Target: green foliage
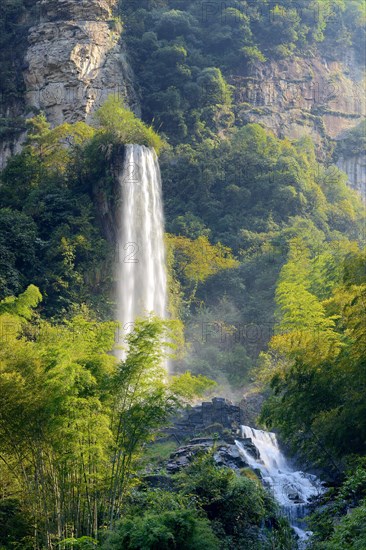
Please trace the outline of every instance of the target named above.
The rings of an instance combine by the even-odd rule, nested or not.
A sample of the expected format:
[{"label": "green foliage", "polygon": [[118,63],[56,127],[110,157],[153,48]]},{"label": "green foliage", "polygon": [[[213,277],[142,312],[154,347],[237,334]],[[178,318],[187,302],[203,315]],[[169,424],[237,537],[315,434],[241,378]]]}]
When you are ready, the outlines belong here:
[{"label": "green foliage", "polygon": [[22,290],[27,282],[27,277],[26,273],[33,273],[37,247],[36,241],[37,229],[35,224],[31,218],[25,214],[13,210],[9,208],[2,208],[0,211],[0,254],[1,258],[0,267],[0,296],[2,297],[11,295]]},{"label": "green foliage", "polygon": [[21,503],[13,498],[4,498],[0,500],[0,523],[2,527],[0,534],[0,548],[3,550],[10,548],[17,550],[30,550],[34,548],[32,540],[32,527],[30,518],[27,516],[21,508]]},{"label": "green foliage", "polygon": [[212,392],[217,385],[214,381],[207,378],[201,375],[193,376],[189,370],[178,376],[173,376],[171,380],[170,386],[173,391],[178,395],[190,401],[194,396],[201,397],[208,393],[208,391]]},{"label": "green foliage", "polygon": [[[257,124],[249,124],[224,138],[208,139],[194,146],[185,144],[163,153],[161,160],[167,223],[174,254],[169,263],[175,280],[174,297],[176,308],[185,321],[189,355],[175,366],[181,372],[188,369],[222,381],[228,380],[233,387],[245,384],[260,352],[265,348],[273,333],[276,288],[279,275],[291,247],[293,252],[294,279],[283,284],[276,294],[287,300],[287,330],[306,321],[310,334],[313,329],[313,317],[317,316],[320,326],[333,323],[324,314],[321,302],[330,296],[334,284],[341,281],[342,262],[346,253],[357,250],[357,242],[361,243],[364,236],[365,213],[361,201],[346,185],[344,176],[335,166],[325,169],[316,163],[313,143],[308,139],[293,141],[278,139]],[[204,242],[217,243],[229,248],[240,263],[230,269],[217,271],[196,286],[187,276],[193,258],[196,279],[213,265],[212,248],[197,245]],[[304,246],[310,250],[311,285],[308,286],[306,267],[302,284],[299,271],[306,259],[303,255]],[[335,342],[333,332],[329,330],[328,348]],[[222,307],[224,298],[232,307]],[[192,233],[196,238],[189,247]],[[307,346],[303,330],[303,345]]]},{"label": "green foliage", "polygon": [[42,300],[42,296],[38,288],[33,285],[30,285],[25,292],[16,298],[14,297],[10,297],[6,298],[0,302],[0,315],[7,314],[18,316],[25,319],[30,319],[34,314],[33,310]]},{"label": "green foliage", "polygon": [[346,158],[357,156],[361,156],[365,154],[366,146],[366,121],[359,123],[359,125],[349,132],[345,138],[337,142],[335,153],[337,158],[341,157]]},{"label": "green foliage", "polygon": [[173,548],[201,548],[204,543],[210,548],[245,548],[252,550],[261,550],[273,548],[275,541],[279,550],[289,550],[293,548],[294,541],[287,522],[279,519],[274,503],[255,475],[240,477],[229,468],[216,466],[212,454],[204,453],[194,458],[190,466],[169,480],[173,485],[171,490],[153,489],[147,488],[143,485],[131,492],[125,504],[125,518],[109,536],[105,543],[105,548],[155,548],[158,543]]},{"label": "green foliage", "polygon": [[342,550],[345,548],[352,550],[363,550],[366,546],[366,502],[363,502],[360,506],[355,509],[351,510],[349,514],[341,519],[339,524],[336,528],[334,533],[330,540],[318,547],[325,550]]},{"label": "green foliage", "polygon": [[[195,298],[198,287],[210,277],[222,271],[235,268],[239,266],[239,262],[233,257],[230,248],[223,246],[220,242],[212,246],[206,236],[199,236],[195,241],[183,236],[176,236],[168,234],[166,239],[170,260],[169,265],[173,281],[177,281],[175,292],[177,296],[177,306],[191,303]],[[183,304],[179,304],[179,295],[183,300]]]},{"label": "green foliage", "polygon": [[[101,491],[104,484],[102,473],[108,464],[108,449],[111,439],[108,424],[108,406],[107,380],[112,374],[115,361],[108,353],[113,346],[114,334],[114,323],[101,324],[80,315],[68,322],[58,326],[51,325],[36,318],[32,310],[42,298],[36,287],[31,287],[17,299],[7,298],[0,306],[1,343],[0,360],[1,412],[0,419],[1,455],[9,469],[8,473],[18,482],[23,508],[38,525],[37,539],[44,542],[47,533],[56,532],[66,534],[64,530],[70,520],[80,527],[88,506],[88,495]],[[59,503],[58,496],[61,487],[66,500],[64,504]],[[73,505],[76,494],[81,508],[77,514]]]},{"label": "green foliage", "polygon": [[151,126],[147,126],[136,117],[133,112],[125,108],[121,102],[112,96],[111,96],[97,112],[95,116],[100,128],[97,139],[109,144],[139,144],[154,148],[158,154],[164,143],[154,131]]},{"label": "green foliage", "polygon": [[251,236],[258,238],[260,233],[267,246],[272,244],[273,236],[277,236],[277,248],[281,243],[281,227],[290,227],[301,219],[310,220],[329,239],[334,228],[356,239],[361,236],[364,213],[361,203],[347,187],[342,173],[333,166],[330,174],[316,164],[313,144],[307,140],[294,141],[280,140],[255,123],[232,132],[229,139],[206,140],[197,146],[179,145],[173,153],[168,152],[162,156],[162,169],[168,224],[180,232],[185,230],[182,222],[188,214],[194,218],[195,227],[209,228],[212,242],[220,241],[223,245],[232,247],[234,253],[253,245],[244,237]]},{"label": "green foliage", "polygon": [[160,468],[163,466],[164,462],[168,460],[171,454],[175,451],[177,447],[177,443],[173,441],[167,440],[169,441],[155,441],[151,444],[144,447],[144,451],[141,456],[138,463],[139,467],[149,472],[152,468]]},{"label": "green foliage", "polygon": [[[228,547],[259,548],[259,536],[261,523],[266,520],[274,525],[273,531],[280,533],[282,528],[276,520],[277,511],[273,502],[258,480],[253,480],[246,476],[239,477],[234,471],[228,468],[221,468],[217,466],[211,454],[205,453],[195,459],[192,464],[178,475],[180,491],[184,494],[193,496],[196,504],[214,524],[216,531],[223,540],[224,548],[227,543]],[[293,548],[293,541],[290,533],[285,544],[278,548],[288,549]],[[270,548],[269,540],[264,535],[262,548]]]},{"label": "green foliage", "polygon": [[101,108],[97,114],[99,128],[95,129],[82,122],[71,124],[65,123],[53,129],[42,114],[27,120],[28,131],[27,139],[21,153],[12,157],[0,177],[0,248],[2,259],[0,263],[0,298],[20,292],[33,281],[40,288],[44,297],[44,306],[48,316],[60,316],[63,312],[71,310],[75,304],[85,303],[97,310],[101,319],[110,316],[112,307],[110,294],[113,250],[104,238],[95,197],[100,192],[107,198],[111,193],[111,152],[115,152],[124,143],[140,143],[154,147],[159,151],[163,143],[157,134],[111,97]]},{"label": "green foliage", "polygon": [[[133,484],[134,465],[144,444],[154,438],[160,427],[166,424],[170,415],[190,396],[210,385],[209,381],[191,377],[182,384],[166,381],[166,371],[161,364],[165,337],[169,339],[169,347],[173,346],[172,323],[155,320],[140,320],[128,339],[128,354],[125,362],[119,364],[111,352],[114,346],[116,322],[100,323],[84,308],[70,319],[56,325],[43,320],[34,312],[42,297],[36,286],[31,286],[17,298],[8,297],[0,303],[0,455],[9,485],[17,487],[22,511],[37,528],[33,542],[41,547],[51,539],[70,539],[72,533],[79,533],[86,537],[98,538],[98,529],[119,519],[123,501]],[[84,548],[95,543],[90,539],[79,537],[78,541],[63,541]],[[20,523],[19,534],[11,533],[18,540],[23,529]]]},{"label": "green foliage", "polygon": [[231,0],[224,3],[216,2],[198,3],[192,0],[183,3],[179,0],[167,0],[140,3],[138,8],[133,0],[127,0],[121,4],[125,29],[125,33],[134,68],[141,90],[143,119],[164,133],[173,144],[198,142],[208,137],[227,132],[233,126],[234,118],[228,83],[230,77],[244,74],[249,65],[270,59],[287,58],[294,55],[313,55],[321,42],[323,52],[332,57],[339,58],[346,47],[354,46],[360,61],[364,60],[365,24],[365,13],[363,0],[342,1],[338,0],[296,2],[295,0],[280,0],[277,4],[268,0],[249,1]]},{"label": "green foliage", "polygon": [[360,550],[365,547],[366,538],[365,521],[366,472],[364,459],[359,460],[355,470],[348,472],[348,476],[339,489],[330,493],[325,496],[323,504],[311,517],[311,527],[314,531],[311,548],[315,549],[330,550],[340,550],[344,548],[350,548],[356,550]]},{"label": "green foliage", "polygon": [[[101,234],[101,229],[97,220],[97,212],[92,200],[92,189],[84,187],[85,167],[80,161],[82,151],[94,134],[94,130],[84,123],[64,124],[52,130],[42,114],[28,121],[29,131],[26,144],[21,153],[11,158],[6,168],[0,175],[0,200],[3,207],[0,211],[0,245],[2,260],[0,267],[0,297],[18,293],[33,282],[40,288],[44,297],[44,306],[49,316],[61,315],[63,310],[69,310],[76,304],[84,302],[94,306],[99,296],[103,294],[106,305],[110,302],[106,294],[108,281],[100,281],[100,272],[107,267],[111,251]],[[98,313],[105,318],[107,307]]]},{"label": "green foliage", "polygon": [[[359,271],[360,264],[365,265],[365,252],[345,252],[343,259],[344,270],[340,279],[333,280],[331,294],[326,301],[321,301],[313,294],[304,290],[304,283],[310,288],[312,278],[311,263],[304,253],[300,262],[291,257],[283,270],[278,289],[280,313],[283,321],[279,326],[279,334],[272,339],[269,363],[264,368],[264,378],[269,380],[272,388],[272,396],[267,402],[262,413],[262,419],[267,425],[277,428],[297,452],[301,452],[313,462],[318,461],[334,473],[349,455],[365,453],[366,427],[365,423],[366,411],[362,395],[365,382],[364,358],[365,332],[364,314],[366,279],[365,270]],[[298,275],[304,268],[304,264],[308,263],[307,270]],[[295,277],[295,282],[291,283],[291,277]]]},{"label": "green foliage", "polygon": [[125,520],[119,524],[116,532],[109,538],[105,547],[107,549],[118,549],[123,547],[127,550],[152,550],[160,548],[166,550],[174,549],[191,550],[219,550],[219,542],[206,520],[197,516],[196,512],[189,510],[177,510],[172,512],[167,511],[159,515],[147,514],[143,517],[136,517]]},{"label": "green foliage", "polygon": [[[288,525],[280,521],[271,499],[256,480],[217,467],[210,456],[203,456],[176,479],[181,488],[174,493],[134,491],[144,443],[152,441],[177,407],[215,387],[205,375],[238,388],[248,382],[259,351],[265,349],[274,319],[278,322],[269,352],[262,356],[264,380],[270,383],[271,395],[261,415],[264,422],[278,429],[294,450],[333,472],[366,450],[365,405],[365,255],[357,248],[364,235],[365,212],[338,169],[318,166],[311,140],[278,139],[255,123],[235,128],[232,76],[245,74],[249,65],[305,53],[312,56],[322,41],[322,50],[335,58],[353,43],[359,60],[364,59],[365,13],[363,0],[297,3],[291,0],[247,2],[233,0],[221,5],[169,0],[125,0],[122,7],[125,33],[140,88],[144,123],[112,97],[96,114],[97,129],[82,123],[51,128],[42,114],[28,121],[1,119],[1,136],[28,127],[28,137],[22,152],[11,159],[0,180],[0,429],[1,475],[6,481],[0,508],[5,533],[0,544],[25,549],[60,543],[66,547],[93,548],[102,530],[124,517],[106,543],[106,548],[294,548]],[[152,319],[139,321],[128,341],[128,358],[120,365],[112,355],[114,324],[99,324],[83,303],[90,305],[100,319],[110,316],[111,250],[102,236],[95,199],[114,197],[112,162],[128,142],[154,147],[161,155],[168,232],[172,310],[185,319],[189,354],[175,365],[187,374],[169,379],[161,365],[165,341],[171,342],[171,325]],[[348,478],[322,516],[314,519],[315,548],[364,548],[365,539],[364,469],[360,467]],[[35,1],[6,0],[0,15],[0,50],[2,117],[18,103],[24,90],[21,62]],[[363,124],[336,146],[336,157],[362,154],[364,146]],[[41,299],[44,316],[60,318],[59,324],[47,322],[34,311]],[[153,129],[158,129],[174,147],[169,148]]]},{"label": "green foliage", "polygon": [[75,538],[69,538],[62,541],[60,541],[59,545],[63,545],[65,548],[69,548],[73,549],[75,548],[83,550],[90,550],[96,548],[98,545],[98,541],[90,537],[81,537],[77,539]]}]

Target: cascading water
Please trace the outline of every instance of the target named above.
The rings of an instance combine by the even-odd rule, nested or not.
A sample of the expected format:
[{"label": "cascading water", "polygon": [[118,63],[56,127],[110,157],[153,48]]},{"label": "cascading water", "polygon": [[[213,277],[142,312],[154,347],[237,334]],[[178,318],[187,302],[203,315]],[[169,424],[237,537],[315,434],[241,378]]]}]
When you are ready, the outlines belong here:
[{"label": "cascading water", "polygon": [[322,484],[316,476],[297,471],[292,468],[279,448],[276,436],[274,433],[257,430],[247,426],[241,426],[241,439],[250,439],[259,453],[256,457],[242,441],[237,440],[236,444],[241,454],[251,468],[259,470],[264,484],[271,492],[279,504],[284,515],[286,515],[299,538],[304,544],[309,535],[304,524],[303,518],[307,515],[309,501],[323,492]]},{"label": "cascading water", "polygon": [[[138,317],[148,315],[152,313],[161,318],[166,318],[167,296],[167,283],[164,238],[164,222],[160,171],[157,156],[153,150],[141,145],[126,145],[124,167],[119,177],[121,187],[122,205],[120,214],[121,218],[118,241],[117,296],[117,318],[121,325],[122,337],[118,340],[124,340],[125,335],[133,330],[134,321]],[[122,349],[117,353],[121,359],[125,359],[125,353]]]}]

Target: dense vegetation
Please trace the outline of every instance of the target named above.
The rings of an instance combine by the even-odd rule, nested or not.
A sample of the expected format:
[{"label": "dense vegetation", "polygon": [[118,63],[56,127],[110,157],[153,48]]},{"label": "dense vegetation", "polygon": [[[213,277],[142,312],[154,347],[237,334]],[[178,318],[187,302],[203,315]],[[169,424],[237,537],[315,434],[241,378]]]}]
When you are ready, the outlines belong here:
[{"label": "dense vegetation", "polygon": [[[334,165],[327,168],[317,161],[311,138],[281,139],[257,124],[245,124],[236,117],[233,77],[247,75],[248,68],[260,61],[315,54],[320,45],[328,57],[337,59],[346,47],[353,46],[360,61],[364,60],[365,16],[363,0],[255,1],[204,2],[171,0],[127,0],[121,4],[123,27],[141,95],[143,122],[111,98],[97,113],[93,126],[80,122],[51,129],[42,113],[27,121],[2,119],[2,135],[19,127],[29,129],[23,151],[12,158],[0,176],[0,473],[2,488],[0,503],[0,549],[19,550],[52,548],[201,549],[291,550],[296,546],[288,525],[253,473],[217,467],[210,453],[197,457],[186,471],[175,477],[170,490],[153,489],[144,482],[144,462],[150,458],[146,444],[154,440],[176,410],[215,385],[210,379],[220,383],[220,390],[238,391],[253,382],[267,397],[259,422],[278,432],[290,451],[311,467],[316,466],[333,486],[311,518],[314,550],[365,549],[366,492],[365,317],[366,294],[364,205],[346,185],[346,177]],[[154,147],[160,154],[165,200],[171,314],[184,322],[185,346],[179,339],[180,324],[142,319],[129,337],[130,353],[123,363],[113,357],[116,325],[113,320],[113,245],[100,219],[99,201],[110,204],[115,193],[114,169],[122,157],[124,144],[133,142]],[[21,101],[23,89],[19,51],[24,48],[27,28],[36,14],[33,0],[6,0],[0,14],[0,92],[5,110]],[[363,155],[365,142],[363,123],[335,147],[335,158]],[[161,337],[172,343],[172,330],[181,347],[173,365],[178,376],[167,379],[160,365]]]},{"label": "dense vegetation", "polygon": [[204,2],[173,0],[145,0],[137,3],[133,0],[121,1],[122,18],[125,23],[125,33],[134,68],[141,89],[143,118],[169,137],[174,144],[185,142],[191,143],[224,131],[233,124],[235,110],[232,104],[230,84],[235,76],[245,76],[249,65],[267,59],[286,58],[295,54],[310,56],[314,54],[320,44],[329,57],[342,58],[344,48],[354,45],[362,61],[364,57],[365,25],[365,8],[363,0],[308,0],[304,1],[284,0],[273,2],[266,0],[251,1],[239,0]]},{"label": "dense vegetation", "polygon": [[340,141],[337,145],[335,152],[336,158],[342,157],[342,158],[346,159],[350,157],[359,156],[361,157],[365,155],[366,149],[366,121],[364,121],[355,128],[350,131],[347,135],[345,139]]},{"label": "dense vegetation", "polygon": [[[229,247],[240,263],[236,268],[222,270],[204,281],[189,280],[179,265],[179,250],[175,266],[181,288],[174,287],[175,307],[185,321],[190,353],[176,368],[202,372],[234,387],[248,379],[260,351],[267,345],[274,328],[274,297],[277,278],[287,256],[290,239],[303,233],[314,236],[314,247],[321,247],[323,243],[347,239],[362,242],[364,215],[360,203],[346,188],[344,176],[332,165],[326,169],[315,161],[314,145],[306,138],[290,143],[288,139],[279,140],[257,125],[243,125],[237,114],[235,78],[247,75],[251,65],[264,60],[314,55],[321,46],[322,55],[338,58],[343,50],[353,44],[361,57],[365,18],[363,3],[338,0],[327,2],[244,2],[184,2],[172,0],[136,2],[132,0],[121,3],[124,32],[141,95],[143,120],[154,125],[172,146],[162,153],[161,160],[168,233],[190,239],[207,238],[213,243]],[[355,149],[362,151],[361,126],[351,139]],[[203,245],[199,263],[212,260],[212,253]],[[350,141],[343,145],[350,155]],[[339,145],[337,155],[343,154]]]},{"label": "dense vegetation", "polygon": [[271,549],[276,542],[278,548],[291,550],[292,536],[287,523],[279,518],[275,504],[256,478],[244,471],[242,478],[229,469],[218,467],[210,454],[200,456],[187,471],[175,477],[175,491],[146,490],[135,469],[144,446],[154,439],[173,413],[188,399],[201,395],[213,385],[209,380],[188,374],[166,380],[166,373],[161,361],[163,353],[162,340],[173,342],[174,322],[155,319],[139,320],[128,338],[129,353],[126,360],[120,363],[109,353],[114,345],[115,322],[98,323],[85,307],[69,320],[55,324],[42,319],[34,310],[43,297],[35,286],[31,286],[17,298],[9,297],[0,302],[0,330],[1,338],[0,361],[0,444],[2,491],[0,510],[3,528],[0,538],[1,548],[94,548],[100,544],[107,550],[114,548],[184,548],[195,550],[206,547],[212,549],[236,547]]},{"label": "dense vegetation", "polygon": [[[259,516],[249,519],[244,513],[242,534],[233,533],[219,511],[198,500],[201,489],[179,487],[177,499],[183,499],[183,511],[168,493],[166,509],[144,503],[141,515],[133,498],[134,463],[141,447],[182,400],[210,385],[186,376],[182,383],[165,386],[156,367],[159,325],[146,323],[131,337],[136,348],[121,369],[109,353],[113,346],[115,324],[99,322],[112,317],[112,302],[104,303],[112,289],[103,272],[113,260],[113,251],[102,236],[94,200],[95,185],[112,192],[111,171],[115,157],[126,140],[160,145],[160,138],[111,99],[98,114],[95,128],[79,123],[50,129],[43,115],[30,120],[28,140],[21,154],[13,157],[1,177],[2,262],[1,266],[2,318],[1,378],[2,392],[2,453],[7,490],[2,504],[9,537],[16,544],[34,544],[34,534],[40,546],[64,539],[64,547],[75,544],[86,548],[107,537],[102,544],[137,548],[143,538],[167,546],[190,530],[194,549],[207,539],[213,548],[240,545],[241,535],[256,548],[270,547],[290,548],[293,543],[285,525],[279,522],[270,499],[261,504]],[[248,125],[221,138],[204,140],[200,146],[182,145],[173,152],[165,143],[161,155],[165,178],[172,313],[185,320],[189,353],[175,362],[177,371],[188,370],[240,388],[251,375],[259,353],[271,339],[269,351],[260,356],[261,383],[273,389],[263,411],[262,422],[278,430],[292,448],[336,477],[365,452],[364,355],[365,258],[361,250],[365,218],[362,206],[337,169],[325,169],[316,162],[311,140],[283,141],[256,125]],[[264,499],[260,488],[205,463],[204,487],[221,486],[216,476],[227,476],[224,502],[233,483],[242,507],[246,499]],[[334,532],[328,519],[320,516],[314,519],[318,541],[344,536],[340,526]],[[41,298],[38,290],[32,286],[16,300],[10,296],[21,293],[32,282],[37,284],[45,298],[38,316],[31,311]],[[134,395],[120,409],[120,396],[133,388]],[[123,515],[123,520],[113,534],[102,533]],[[345,509],[336,498],[328,506],[336,506],[340,518]],[[354,515],[363,514],[362,497]],[[198,491],[193,505],[187,496]],[[194,466],[185,483],[195,476]],[[265,519],[268,533],[260,527]],[[235,500],[230,492],[230,510]]]},{"label": "dense vegetation", "polygon": [[286,522],[280,518],[272,500],[263,488],[256,477],[246,471],[239,477],[230,468],[218,468],[210,454],[202,454],[186,470],[174,478],[174,492],[158,489],[132,493],[129,499],[127,517],[119,525],[117,529],[106,542],[106,548],[136,550],[143,548],[151,548],[199,550],[206,548],[210,550],[235,548],[253,550],[268,550],[274,547],[280,550],[291,550],[295,542]]},{"label": "dense vegetation", "polygon": [[63,124],[52,131],[43,114],[27,121],[28,137],[21,154],[14,156],[0,176],[0,201],[1,205],[0,226],[0,248],[1,252],[0,275],[0,298],[19,293],[33,282],[40,288],[44,297],[44,311],[47,316],[60,316],[72,308],[73,304],[88,303],[98,314],[101,319],[111,315],[112,309],[111,295],[113,247],[104,237],[95,203],[96,186],[102,173],[105,194],[112,194],[111,175],[107,173],[110,151],[119,144],[133,141],[158,148],[163,143],[153,131],[112,99],[99,110],[96,122],[97,129],[83,123]]},{"label": "dense vegetation", "polygon": [[17,298],[9,297],[0,303],[1,364],[0,451],[2,461],[0,468],[3,483],[1,511],[8,524],[21,509],[24,524],[15,533],[10,527],[3,544],[18,548],[51,547],[63,539],[84,536],[99,538],[99,529],[112,525],[120,517],[126,495],[134,484],[134,464],[142,446],[154,438],[157,430],[186,399],[201,394],[212,384],[207,380],[184,375],[178,379],[174,377],[167,383],[165,370],[161,362],[163,351],[160,341],[173,338],[174,323],[150,319],[137,322],[135,332],[128,337],[129,355],[124,363],[119,363],[110,352],[114,348],[115,322],[98,323],[86,308],[82,308],[69,320],[56,324],[48,322],[36,314],[35,308],[42,298],[38,288],[32,285]]},{"label": "dense vegetation", "polygon": [[0,140],[9,138],[25,130],[24,111],[24,96],[25,86],[22,72],[24,68],[24,52],[27,46],[27,37],[29,28],[37,16],[37,0],[2,0],[0,14],[0,65],[1,69],[0,90]]},{"label": "dense vegetation", "polygon": [[[315,159],[313,143],[307,138],[292,142],[278,139],[258,125],[249,125],[233,131],[225,138],[205,141],[197,147],[183,145],[162,154],[162,161],[168,230],[187,238],[208,239],[231,248],[240,263],[211,277],[199,285],[193,299],[187,288],[187,278],[177,265],[177,273],[185,291],[181,306],[181,315],[186,321],[187,338],[191,343],[191,354],[177,367],[203,373],[221,381],[228,380],[234,387],[247,378],[260,352],[268,342],[274,329],[274,297],[277,280],[282,266],[286,261],[291,239],[302,236],[316,258],[327,246],[336,264],[343,246],[346,250],[364,241],[365,212],[356,194],[347,188],[343,174],[335,167],[325,169]],[[212,256],[202,243],[199,265],[203,266],[202,256],[212,263]],[[319,286],[330,287],[319,272]]]},{"label": "dense vegetation", "polygon": [[[310,457],[313,463],[316,458],[325,462],[330,469],[329,456],[333,458],[333,465],[352,456],[365,453],[365,406],[363,395],[365,385],[364,350],[366,333],[364,324],[366,279],[365,267],[365,253],[345,248],[337,250],[336,261],[333,252],[325,247],[316,258],[301,240],[291,250],[288,262],[282,269],[276,293],[279,311],[278,333],[271,339],[269,355],[263,357],[263,370],[269,377],[275,395],[268,401],[262,414],[264,419],[275,424],[292,444]],[[265,371],[269,361],[271,366]],[[320,438],[323,447],[318,444]]]}]

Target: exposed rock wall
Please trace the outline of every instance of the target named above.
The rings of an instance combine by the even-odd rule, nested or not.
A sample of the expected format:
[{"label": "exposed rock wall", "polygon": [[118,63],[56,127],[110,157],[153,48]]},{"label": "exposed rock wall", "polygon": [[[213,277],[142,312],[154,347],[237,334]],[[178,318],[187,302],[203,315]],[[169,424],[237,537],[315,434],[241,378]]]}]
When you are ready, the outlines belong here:
[{"label": "exposed rock wall", "polygon": [[[117,0],[40,0],[30,5],[30,10],[24,18],[23,25],[24,43],[17,53],[17,66],[23,67],[24,91],[19,89],[16,102],[0,101],[0,114],[9,120],[20,119],[40,110],[44,111],[51,124],[55,126],[64,122],[90,121],[95,110],[111,95],[121,98],[136,114],[140,113],[139,101],[134,88],[134,75],[128,62],[120,21],[114,16]],[[0,170],[5,167],[8,157],[20,151],[25,135],[24,130],[5,133],[0,137]]]},{"label": "exposed rock wall", "polygon": [[[185,410],[176,418],[171,427],[164,430],[165,439],[171,439],[178,443],[179,448],[172,453],[166,465],[166,469],[169,474],[173,474],[188,466],[198,453],[214,449],[214,459],[217,464],[237,470],[248,466],[234,442],[239,440],[247,452],[259,459],[258,451],[250,438],[242,438],[240,434],[240,427],[247,414],[241,405],[235,405],[224,398],[215,397],[210,401]],[[149,482],[166,482],[165,478],[157,479],[150,476]]]},{"label": "exposed rock wall", "polygon": [[366,114],[366,106],[364,92],[365,81],[364,75],[355,63],[331,62],[315,57],[311,59],[297,58],[275,62],[257,63],[250,72],[249,76],[232,75],[231,81],[235,88],[234,94],[238,118],[245,122],[258,122],[273,130],[278,136],[296,138],[309,134],[319,145],[324,138],[335,139],[345,131],[358,125]]},{"label": "exposed rock wall", "polygon": [[244,416],[244,410],[239,406],[233,404],[224,398],[215,397],[209,402],[204,402],[194,407],[186,409],[183,414],[179,416],[174,423],[173,427],[166,430],[167,433],[177,436],[180,441],[188,436],[194,436],[195,434],[204,432],[211,429],[215,432],[219,429],[238,429],[243,422]]},{"label": "exposed rock wall", "polygon": [[[244,124],[251,122],[259,123],[272,130],[279,137],[299,138],[306,135],[311,137],[317,145],[317,152],[319,160],[331,161],[332,143],[336,140],[341,140],[346,136],[348,131],[359,125],[366,115],[366,84],[364,68],[359,66],[355,60],[354,52],[350,50],[344,54],[344,59],[339,61],[329,61],[319,55],[308,58],[293,58],[271,62],[257,63],[244,75],[232,75],[230,81],[234,88],[234,96],[237,122]],[[350,187],[356,190],[365,198],[366,194],[366,169],[364,157],[340,158],[337,163],[340,169],[347,173]]]},{"label": "exposed rock wall", "polygon": [[0,140],[0,171],[5,168],[6,165],[9,158],[15,154],[21,152],[22,144],[25,137],[24,133],[20,134],[11,138],[4,138]]},{"label": "exposed rock wall", "polygon": [[27,67],[24,73],[26,88],[26,104],[30,107],[43,110],[52,125],[83,120],[89,120],[93,112],[112,94],[123,99],[135,112],[139,112],[138,100],[134,90],[133,74],[128,62],[124,46],[120,39],[121,33],[120,23],[112,15],[117,0],[40,0],[40,19],[38,24],[30,29],[29,38],[29,46],[26,56]]},{"label": "exposed rock wall", "polygon": [[280,137],[298,138],[304,135],[310,135],[319,146],[327,139],[336,139],[344,132],[358,125],[366,115],[365,84],[364,73],[350,54],[343,62],[328,61],[319,57],[307,58],[293,58],[272,62],[258,63],[254,65],[247,75],[232,75],[231,82],[235,88],[234,94],[238,120],[243,122],[258,122],[273,130]]},{"label": "exposed rock wall", "polygon": [[362,199],[366,202],[366,157],[361,155],[362,156],[354,156],[346,158],[341,157],[337,162],[337,166],[343,171],[347,174],[349,182],[350,187],[357,191],[361,195]]},{"label": "exposed rock wall", "polygon": [[[44,110],[52,125],[83,120],[90,121],[93,113],[111,94],[123,99],[136,113],[140,114],[139,100],[134,88],[134,75],[129,65],[120,24],[115,15],[117,0],[39,0],[26,18],[31,26],[28,36],[28,47],[18,64],[25,67],[23,73],[25,85],[24,98],[17,103],[17,109],[1,116],[20,117],[35,110]],[[358,125],[366,115],[365,78],[364,70],[356,62],[352,50],[344,53],[344,60],[329,61],[319,55],[307,58],[294,58],[255,64],[245,72],[231,75],[230,82],[233,86],[237,123],[258,122],[271,129],[280,137],[298,138],[304,135],[310,135],[318,146],[319,159],[325,158],[332,141],[341,139],[351,129]],[[348,174],[351,186],[366,196],[365,163],[363,157],[338,160],[338,166]],[[4,135],[0,140],[0,169],[4,167],[8,157],[21,149],[24,132],[12,136]]]}]

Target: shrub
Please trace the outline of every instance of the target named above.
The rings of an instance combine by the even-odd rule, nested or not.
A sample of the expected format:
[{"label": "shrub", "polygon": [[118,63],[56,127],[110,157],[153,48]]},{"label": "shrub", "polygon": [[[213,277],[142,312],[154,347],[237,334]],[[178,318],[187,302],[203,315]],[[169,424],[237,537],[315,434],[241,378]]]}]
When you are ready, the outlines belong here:
[{"label": "shrub", "polygon": [[219,541],[213,533],[207,520],[199,517],[196,511],[188,510],[176,510],[159,514],[147,514],[142,517],[137,517],[123,520],[119,525],[116,532],[110,536],[103,547],[107,550],[117,549],[130,550],[208,550],[219,550]]},{"label": "shrub", "polygon": [[103,137],[105,141],[112,143],[129,144],[138,144],[153,147],[158,154],[164,144],[163,140],[154,131],[151,126],[146,126],[142,121],[137,118],[133,112],[125,108],[121,102],[116,98],[111,95],[101,108],[97,112],[95,116],[97,122],[100,128],[98,137]]}]

